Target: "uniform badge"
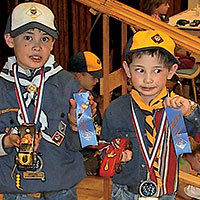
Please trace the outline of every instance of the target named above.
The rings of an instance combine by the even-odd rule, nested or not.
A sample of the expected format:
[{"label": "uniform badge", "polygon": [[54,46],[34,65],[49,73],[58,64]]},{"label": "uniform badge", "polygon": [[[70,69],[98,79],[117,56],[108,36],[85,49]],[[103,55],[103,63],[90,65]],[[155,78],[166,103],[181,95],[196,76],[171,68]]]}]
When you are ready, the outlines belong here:
[{"label": "uniform badge", "polygon": [[163,40],[159,34],[154,35],[151,39],[154,41],[154,42],[159,44],[163,42]]},{"label": "uniform badge", "polygon": [[63,140],[64,140],[64,136],[61,132],[57,131],[56,130],[52,137],[52,139],[58,147],[59,146],[60,146]]}]

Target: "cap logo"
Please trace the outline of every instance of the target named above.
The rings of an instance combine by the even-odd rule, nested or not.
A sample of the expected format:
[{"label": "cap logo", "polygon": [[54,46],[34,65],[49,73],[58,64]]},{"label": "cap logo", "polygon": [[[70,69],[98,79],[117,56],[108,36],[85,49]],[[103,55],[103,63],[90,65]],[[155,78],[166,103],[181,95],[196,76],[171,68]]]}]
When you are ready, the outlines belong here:
[{"label": "cap logo", "polygon": [[163,42],[163,40],[159,34],[157,34],[152,37],[151,38],[154,42],[159,44]]},{"label": "cap logo", "polygon": [[26,13],[27,15],[33,18],[36,18],[42,14],[36,7],[31,7]]}]

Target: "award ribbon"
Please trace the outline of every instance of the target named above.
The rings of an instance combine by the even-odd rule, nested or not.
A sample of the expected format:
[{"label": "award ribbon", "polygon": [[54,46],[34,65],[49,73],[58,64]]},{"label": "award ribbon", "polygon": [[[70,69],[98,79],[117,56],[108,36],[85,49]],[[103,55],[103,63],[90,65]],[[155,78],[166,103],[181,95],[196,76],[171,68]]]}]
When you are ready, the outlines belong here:
[{"label": "award ribbon", "polygon": [[96,134],[93,122],[92,114],[91,110],[91,106],[89,103],[89,98],[88,100],[89,94],[88,90],[87,92],[82,92],[73,94],[73,96],[76,102],[76,115],[77,125],[79,133],[82,148],[87,146],[90,145],[97,145],[97,141]]},{"label": "award ribbon", "polygon": [[182,113],[180,107],[179,109],[169,108],[171,107],[166,107],[166,109],[167,117],[170,128],[175,149],[176,155],[178,156],[183,153],[192,153],[189,140],[187,131],[185,125]]}]

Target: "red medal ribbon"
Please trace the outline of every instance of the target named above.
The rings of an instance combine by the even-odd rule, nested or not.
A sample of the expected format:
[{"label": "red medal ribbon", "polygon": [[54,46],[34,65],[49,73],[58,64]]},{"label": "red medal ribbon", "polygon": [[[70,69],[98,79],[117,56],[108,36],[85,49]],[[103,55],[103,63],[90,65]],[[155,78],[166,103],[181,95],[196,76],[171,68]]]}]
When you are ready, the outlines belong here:
[{"label": "red medal ribbon", "polygon": [[[25,124],[26,123],[30,123],[29,117],[28,116],[27,111],[22,94],[20,87],[19,79],[17,74],[18,68],[18,66],[16,62],[12,67],[14,79],[15,91],[19,107],[22,113],[22,118]],[[43,66],[40,70],[40,82],[39,86],[38,91],[35,108],[34,109],[34,118],[33,120],[34,124],[37,124],[38,119],[41,108],[43,92],[44,84],[44,68]]]}]

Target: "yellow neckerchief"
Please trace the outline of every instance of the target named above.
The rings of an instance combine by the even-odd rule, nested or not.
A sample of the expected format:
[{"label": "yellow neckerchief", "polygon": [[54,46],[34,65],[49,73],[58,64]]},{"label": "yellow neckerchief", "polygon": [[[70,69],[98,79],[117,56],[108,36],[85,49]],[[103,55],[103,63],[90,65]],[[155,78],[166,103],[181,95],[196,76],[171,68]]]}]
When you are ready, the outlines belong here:
[{"label": "yellow neckerchief", "polygon": [[[151,101],[149,104],[145,102],[138,92],[136,90],[132,89],[132,91],[130,93],[135,102],[137,103],[140,108],[140,109],[151,112],[151,114],[154,110],[163,108],[163,102],[164,98],[168,95],[168,92],[166,87],[164,87],[160,93],[152,100]],[[170,96],[174,96],[175,95],[173,91],[170,94]]]}]

